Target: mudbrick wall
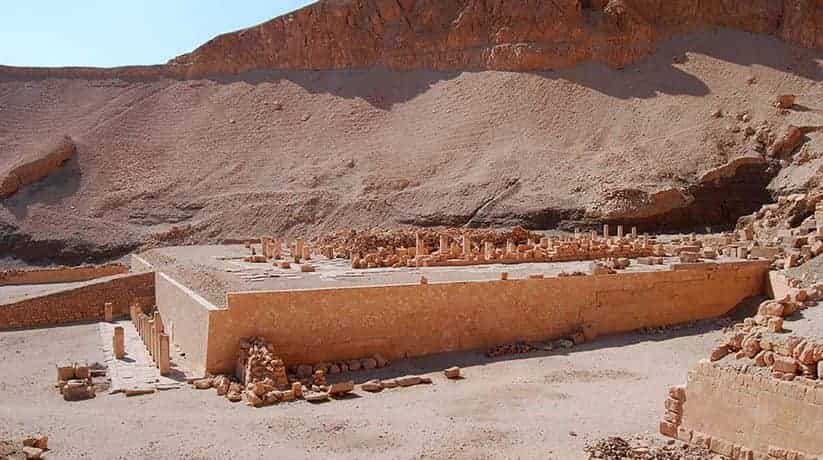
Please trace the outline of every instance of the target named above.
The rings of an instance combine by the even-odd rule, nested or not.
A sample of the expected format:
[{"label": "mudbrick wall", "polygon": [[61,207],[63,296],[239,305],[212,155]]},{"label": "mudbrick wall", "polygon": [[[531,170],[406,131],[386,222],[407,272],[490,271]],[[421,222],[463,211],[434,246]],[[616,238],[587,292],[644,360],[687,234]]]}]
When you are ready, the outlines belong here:
[{"label": "mudbrick wall", "polygon": [[53,269],[15,270],[0,272],[0,286],[9,285],[17,285],[38,284],[61,283],[84,281],[128,272],[128,267],[122,264],[109,264],[98,266],[64,267]]},{"label": "mudbrick wall", "polygon": [[816,381],[804,379],[789,381],[775,379],[771,375],[746,372],[704,360],[689,374],[687,386],[670,388],[666,405],[669,421],[661,421],[661,433],[684,441],[705,446],[717,453],[735,459],[808,459],[823,458],[823,443],[820,438],[823,427],[823,387]]},{"label": "mudbrick wall", "polygon": [[84,321],[102,320],[104,316],[104,305],[108,302],[112,303],[115,317],[128,315],[130,306],[135,303],[145,309],[153,307],[155,302],[154,287],[154,273],[117,275],[89,282],[81,286],[70,288],[38,297],[32,298],[9,304],[0,305],[0,330],[5,329],[37,327]]},{"label": "mudbrick wall", "polygon": [[354,358],[379,353],[391,359],[486,347],[521,340],[539,340],[564,337],[580,331],[589,339],[598,336],[719,316],[727,312],[745,298],[763,292],[768,265],[765,261],[720,264],[706,264],[690,269],[643,273],[484,282],[472,282],[272,292],[228,293],[227,309],[206,308],[202,302],[180,300],[180,286],[158,287],[157,302],[165,323],[174,322],[174,341],[179,344],[188,341],[195,354],[180,345],[194,361],[201,360],[206,371],[225,372],[233,370],[241,337],[262,336],[275,345],[280,356],[289,364],[312,363]]}]

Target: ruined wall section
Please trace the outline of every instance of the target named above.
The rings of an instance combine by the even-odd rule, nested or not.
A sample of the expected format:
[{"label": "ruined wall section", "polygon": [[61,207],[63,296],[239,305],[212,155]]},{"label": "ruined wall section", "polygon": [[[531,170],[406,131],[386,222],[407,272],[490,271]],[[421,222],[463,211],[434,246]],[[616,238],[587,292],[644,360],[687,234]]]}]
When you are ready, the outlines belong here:
[{"label": "ruined wall section", "polygon": [[661,431],[670,436],[709,448],[714,452],[731,458],[760,459],[816,458],[823,455],[823,445],[820,441],[820,434],[823,429],[823,387],[818,381],[803,379],[792,381],[778,380],[767,374],[744,372],[731,367],[713,364],[704,359],[689,375],[685,389],[673,389],[666,403],[668,421],[661,422]]},{"label": "ruined wall section", "polygon": [[[590,339],[598,336],[721,316],[747,297],[762,293],[769,264],[764,261],[700,265],[694,269],[612,275],[483,282],[472,282],[270,292],[229,293],[227,301],[228,309],[210,311],[206,369],[211,372],[226,372],[233,369],[241,337],[262,336],[276,347],[279,356],[289,364],[310,363],[348,359],[379,353],[393,359],[459,350],[475,349],[520,340],[543,340],[563,337],[581,331]],[[176,302],[168,308],[180,308]]]},{"label": "ruined wall section", "polygon": [[0,330],[6,329],[39,327],[86,321],[98,321],[104,319],[104,305],[112,302],[114,317],[129,315],[131,305],[135,303],[146,310],[152,308],[155,302],[153,273],[117,275],[89,282],[81,286],[66,289],[45,295],[8,304],[0,305]]},{"label": "ruined wall section", "polygon": [[44,269],[22,270],[12,270],[0,272],[0,286],[61,283],[76,282],[85,281],[103,277],[121,274],[128,272],[128,267],[122,264],[115,264],[96,266],[66,267]]}]

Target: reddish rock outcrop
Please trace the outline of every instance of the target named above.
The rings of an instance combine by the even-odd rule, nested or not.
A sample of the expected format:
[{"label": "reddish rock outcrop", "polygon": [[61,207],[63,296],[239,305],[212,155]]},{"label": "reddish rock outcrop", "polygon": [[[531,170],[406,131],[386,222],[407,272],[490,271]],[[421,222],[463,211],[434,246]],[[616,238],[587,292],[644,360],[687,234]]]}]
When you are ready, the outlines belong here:
[{"label": "reddish rock outcrop", "polygon": [[366,0],[362,1],[322,1],[254,27],[217,37],[194,51],[170,61],[176,72],[190,76],[213,74],[233,74],[262,69],[339,69],[379,67],[401,70],[423,69],[444,70],[482,69],[524,71],[565,68],[593,58],[618,68],[649,54],[657,42],[674,34],[711,26],[731,27],[757,33],[773,34],[791,43],[808,47],[823,47],[823,2],[819,0],[754,0],[749,2],[680,0],[554,0],[550,2],[530,0],[501,1],[459,0],[445,2],[438,0]]},{"label": "reddish rock outcrop", "polygon": [[6,198],[16,193],[23,187],[48,176],[72,157],[76,152],[76,147],[72,139],[66,135],[52,147],[44,150],[38,154],[23,158],[5,170],[0,170],[0,198]]}]

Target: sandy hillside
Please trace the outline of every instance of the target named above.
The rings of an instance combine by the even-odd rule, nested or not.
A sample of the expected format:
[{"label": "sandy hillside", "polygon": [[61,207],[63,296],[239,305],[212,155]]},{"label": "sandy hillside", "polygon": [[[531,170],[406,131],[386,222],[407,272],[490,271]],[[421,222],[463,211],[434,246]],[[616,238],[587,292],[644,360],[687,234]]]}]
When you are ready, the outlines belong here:
[{"label": "sandy hillside", "polygon": [[[771,198],[765,186],[781,166],[775,162],[739,167],[723,180],[700,183],[701,175],[742,156],[759,155],[745,128],[769,124],[778,136],[788,125],[823,126],[823,91],[819,86],[823,53],[785,44],[775,38],[722,29],[683,36],[664,43],[653,56],[619,70],[591,62],[571,69],[536,73],[491,71],[457,72],[367,70],[331,71],[259,71],[232,77],[189,80],[160,77],[94,79],[57,77],[38,78],[0,69],[0,165],[41,146],[46,139],[69,135],[77,145],[77,155],[51,176],[0,202],[0,253],[32,260],[79,261],[120,255],[142,244],[214,240],[271,233],[313,233],[350,226],[525,224],[539,229],[605,220],[633,223],[651,229],[729,224]],[[822,134],[810,131],[798,154],[810,158],[782,189],[802,187],[817,172]],[[771,104],[779,93],[798,94],[798,108],[781,116]],[[723,118],[712,118],[714,110],[723,110]]]}]

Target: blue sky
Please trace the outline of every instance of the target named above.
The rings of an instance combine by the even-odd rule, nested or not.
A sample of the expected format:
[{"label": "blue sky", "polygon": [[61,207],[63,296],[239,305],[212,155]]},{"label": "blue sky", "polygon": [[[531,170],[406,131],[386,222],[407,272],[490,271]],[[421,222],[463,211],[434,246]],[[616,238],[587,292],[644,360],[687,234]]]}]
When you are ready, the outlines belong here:
[{"label": "blue sky", "polygon": [[27,66],[94,66],[105,67],[142,64],[160,64],[175,56],[188,52],[216,35],[257,24],[310,3],[311,0],[17,0],[5,0],[0,15],[0,65]]}]

